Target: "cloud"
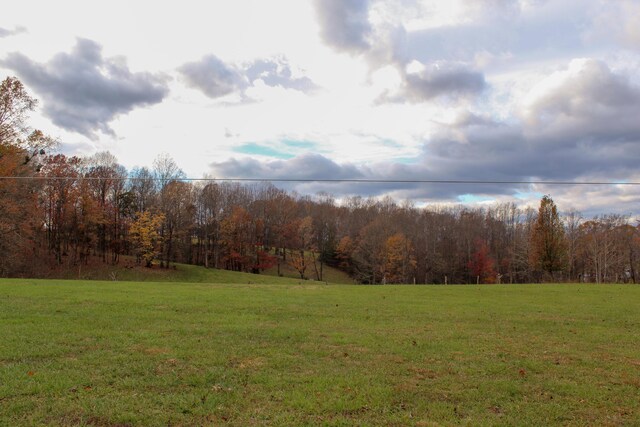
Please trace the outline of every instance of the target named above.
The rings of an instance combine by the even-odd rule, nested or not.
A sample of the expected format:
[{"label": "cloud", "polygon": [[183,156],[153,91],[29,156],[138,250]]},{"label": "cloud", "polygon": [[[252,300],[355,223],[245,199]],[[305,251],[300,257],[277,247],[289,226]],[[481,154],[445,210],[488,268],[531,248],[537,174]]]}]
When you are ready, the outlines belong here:
[{"label": "cloud", "polygon": [[273,59],[264,59],[256,60],[248,65],[246,69],[246,75],[249,81],[253,82],[259,79],[263,81],[266,85],[273,87],[282,87],[286,89],[291,89],[303,92],[309,92],[319,88],[307,77],[294,77],[290,66],[284,58],[277,58]]},{"label": "cloud", "polygon": [[211,98],[215,98],[222,97],[231,93],[244,91],[248,87],[249,83],[240,70],[233,66],[227,64],[214,55],[207,55],[199,61],[187,63],[180,67],[179,69],[189,86],[200,90],[206,95]]},{"label": "cloud", "polygon": [[399,93],[391,95],[385,93],[380,99],[381,101],[398,102],[406,101],[415,103],[427,101],[443,96],[455,99],[472,97],[481,93],[487,87],[483,74],[459,65],[441,64],[429,68],[423,67],[422,71],[405,73]]},{"label": "cloud", "polygon": [[[393,22],[388,19],[393,12],[384,9],[388,4],[374,3],[378,6],[376,25],[372,25],[369,19],[370,10],[374,4],[370,1],[316,0],[316,9],[323,40],[337,51],[362,55],[367,61],[372,70],[391,65],[397,69],[402,81],[399,90],[394,93],[385,92],[378,98],[378,102],[405,102],[420,103],[444,96],[451,99],[468,98],[477,95],[483,91],[486,85],[484,75],[463,62],[443,61],[434,59],[421,63],[415,60],[415,54],[409,45],[410,35],[401,22]],[[413,63],[419,63],[421,70],[416,72],[407,72],[407,66]],[[421,50],[428,51],[433,48],[429,46],[421,46]],[[399,1],[401,7],[408,8],[404,3],[414,3]],[[476,58],[466,58],[470,61]]]},{"label": "cloud", "polygon": [[[500,121],[488,113],[464,112],[441,126],[438,131],[425,139],[421,154],[407,164],[391,160],[365,164],[349,162],[338,163],[320,155],[305,155],[290,159],[272,161],[249,159],[237,159],[213,165],[216,176],[274,179],[359,179],[400,181],[426,180],[499,181],[599,181],[604,182],[639,181],[640,142],[640,89],[622,71],[614,71],[601,61],[589,59],[574,60],[564,69],[548,76],[532,87],[524,103],[522,115]],[[396,198],[456,203],[463,194],[497,200],[536,199],[540,193],[558,195],[564,208],[576,207],[589,214],[600,212],[631,212],[640,199],[632,187],[593,186],[564,187],[536,184],[436,184],[408,182],[380,182],[363,184],[345,182],[341,183],[300,183],[289,186],[300,192],[328,191],[338,196],[357,195],[375,196],[389,194]]]},{"label": "cloud", "polygon": [[572,61],[566,69],[552,74],[533,87],[522,103],[522,117],[530,132],[545,134],[554,134],[582,138],[619,141],[624,140],[634,140],[640,136],[640,87],[634,85],[626,75],[613,72],[604,62],[593,59],[577,59]]},{"label": "cloud", "polygon": [[612,36],[626,47],[636,50],[640,50],[640,4],[635,0],[619,0],[615,2],[602,2],[596,14],[595,22],[596,24],[592,31],[592,39],[603,38],[608,38]]},{"label": "cloud", "polygon": [[467,178],[481,175],[490,179],[507,180],[584,180],[613,181],[628,180],[635,176],[640,157],[640,87],[633,84],[625,74],[613,71],[603,62],[591,59],[579,59],[571,62],[566,69],[553,73],[533,86],[520,107],[519,120],[515,116],[507,122],[501,123],[471,114],[459,118],[425,143],[424,161],[431,165],[433,172]]},{"label": "cloud", "polygon": [[250,158],[240,159],[233,158],[223,162],[215,163],[211,165],[213,175],[218,177],[235,178],[294,179],[309,180],[318,179],[354,179],[362,177],[362,173],[353,165],[349,164],[341,165],[319,154],[306,153],[287,160],[278,160],[260,161]]},{"label": "cloud", "polygon": [[321,31],[321,36],[325,43],[338,50],[351,53],[362,53],[368,50],[370,46],[368,39],[372,31],[372,27],[368,19],[370,0],[315,0],[316,10],[320,25]]},{"label": "cloud", "polygon": [[[582,55],[594,50],[611,48],[605,41],[605,37],[595,37],[586,41],[585,34],[590,30],[593,20],[591,13],[596,0],[529,1],[474,0],[466,2],[466,17],[450,25],[417,28],[407,33],[406,49],[410,58],[426,63],[437,61],[471,62],[481,53],[485,56],[489,55],[502,66],[507,65],[526,68],[540,65],[539,61],[559,60],[564,62],[569,58]],[[484,64],[483,71],[496,68],[492,61]]]},{"label": "cloud", "polygon": [[12,70],[43,99],[43,112],[54,124],[68,130],[77,132],[93,139],[97,138],[96,132],[115,135],[109,123],[120,115],[130,113],[133,109],[159,103],[166,97],[169,91],[165,80],[161,77],[145,72],[132,73],[122,58],[103,58],[100,44],[86,39],[78,39],[76,45],[70,53],[59,53],[45,64],[35,62],[20,53],[10,53],[0,64]]},{"label": "cloud", "polygon": [[214,99],[233,94],[239,95],[243,100],[247,98],[245,91],[254,85],[256,81],[260,80],[269,87],[280,87],[305,92],[309,92],[318,88],[308,77],[295,77],[290,66],[285,58],[258,59],[248,63],[239,65],[225,63],[219,58],[214,55],[208,55],[197,61],[187,63],[181,66],[178,70],[183,76],[188,86],[201,91],[207,96]]},{"label": "cloud", "polygon": [[27,32],[26,28],[21,26],[17,26],[19,27],[16,27],[12,30],[10,30],[0,27],[0,38],[16,35]]}]

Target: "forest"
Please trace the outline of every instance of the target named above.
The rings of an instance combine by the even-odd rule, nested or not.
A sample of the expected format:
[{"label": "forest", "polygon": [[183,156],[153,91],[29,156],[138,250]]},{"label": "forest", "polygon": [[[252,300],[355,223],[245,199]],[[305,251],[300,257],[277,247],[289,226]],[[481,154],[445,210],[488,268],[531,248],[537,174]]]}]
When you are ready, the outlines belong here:
[{"label": "forest", "polygon": [[27,125],[28,115],[37,105],[17,78],[7,78],[0,85],[0,277],[37,277],[57,265],[75,266],[89,263],[90,258],[117,265],[126,256],[147,267],[170,268],[173,263],[188,263],[206,267],[258,273],[287,264],[298,272],[301,279],[323,280],[323,269],[327,264],[345,271],[360,284],[412,283],[431,284],[562,282],[636,282],[640,259],[640,230],[628,217],[612,214],[585,219],[578,211],[560,213],[550,196],[543,196],[538,209],[520,207],[511,202],[484,207],[429,205],[417,207],[412,202],[354,196],[338,199],[327,193],[305,195],[279,188],[269,182],[247,183],[208,179],[189,180],[169,155],[158,155],[151,166],[126,170],[110,152],[102,152],[83,158],[58,153],[56,141]]}]

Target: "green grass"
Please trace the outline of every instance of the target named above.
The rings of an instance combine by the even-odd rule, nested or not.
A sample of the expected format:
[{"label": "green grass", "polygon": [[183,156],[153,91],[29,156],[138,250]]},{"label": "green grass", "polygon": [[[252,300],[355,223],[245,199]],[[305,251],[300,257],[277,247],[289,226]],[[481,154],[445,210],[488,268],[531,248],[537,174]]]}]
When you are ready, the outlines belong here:
[{"label": "green grass", "polygon": [[640,327],[640,287],[616,285],[438,286],[330,286],[316,284],[246,285],[1,280],[0,289],[0,425],[81,425],[104,426],[145,425],[490,425],[640,425]]}]

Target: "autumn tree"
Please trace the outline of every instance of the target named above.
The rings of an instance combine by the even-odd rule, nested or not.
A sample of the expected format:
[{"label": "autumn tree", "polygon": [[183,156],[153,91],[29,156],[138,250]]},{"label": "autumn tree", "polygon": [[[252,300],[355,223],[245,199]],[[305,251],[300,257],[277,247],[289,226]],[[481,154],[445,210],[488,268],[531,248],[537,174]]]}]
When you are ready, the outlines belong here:
[{"label": "autumn tree", "polygon": [[218,266],[220,235],[220,223],[222,218],[223,208],[222,192],[219,185],[215,183],[209,183],[199,188],[196,194],[196,213],[198,248],[199,255],[205,268],[209,268],[212,264],[216,269]]},{"label": "autumn tree", "polygon": [[273,229],[274,237],[273,241],[276,248],[277,264],[277,274],[281,276],[281,264],[287,262],[287,250],[295,240],[295,236],[297,232],[296,211],[297,205],[295,199],[283,191],[277,191],[268,202],[269,207],[273,212]]},{"label": "autumn tree", "polygon": [[336,257],[338,261],[338,267],[347,272],[351,273],[353,268],[352,263],[352,258],[355,247],[355,244],[352,238],[348,236],[344,236],[339,242],[336,248]]},{"label": "autumn tree", "polygon": [[53,254],[57,263],[62,264],[64,256],[69,254],[76,231],[73,220],[77,218],[77,205],[82,199],[79,192],[80,188],[78,180],[80,173],[81,158],[75,157],[68,157],[62,154],[56,154],[45,159],[41,172],[46,178],[41,194],[41,204],[43,211],[49,251]]},{"label": "autumn tree", "polygon": [[308,216],[297,222],[297,227],[295,249],[291,250],[289,255],[288,262],[298,273],[301,279],[306,279],[306,271],[309,266],[315,263],[315,255],[316,249],[312,242],[313,236],[313,219],[309,216]]},{"label": "autumn tree", "polygon": [[387,239],[384,246],[384,279],[386,283],[409,283],[414,277],[413,275],[417,264],[414,253],[413,243],[402,233],[396,233]]},{"label": "autumn tree", "polygon": [[389,225],[382,217],[378,217],[368,224],[360,231],[355,248],[352,254],[352,262],[356,279],[364,283],[374,284],[382,282],[384,275],[385,257],[384,246],[390,233],[389,229]]},{"label": "autumn tree", "polygon": [[35,109],[37,101],[28,94],[23,84],[17,78],[9,77],[0,82],[0,144],[6,144],[17,145],[17,143],[29,130],[26,122],[29,113]]},{"label": "autumn tree", "polygon": [[32,258],[37,247],[34,240],[39,227],[36,204],[38,182],[23,179],[37,174],[46,151],[55,145],[55,141],[37,130],[33,130],[27,125],[28,114],[35,109],[37,101],[29,95],[20,80],[9,76],[0,83],[0,176],[6,177],[0,181],[0,276],[9,275],[30,270],[33,265]]},{"label": "autumn tree", "polygon": [[107,255],[109,244],[109,237],[113,236],[108,229],[117,227],[117,220],[116,197],[111,197],[114,192],[117,194],[119,188],[121,188],[121,182],[116,172],[118,166],[116,157],[107,151],[98,153],[84,160],[86,167],[86,171],[84,177],[88,178],[88,184],[91,190],[94,194],[94,200],[99,204],[99,215],[96,219],[96,232],[98,240],[98,250],[103,262],[107,262]]},{"label": "autumn tree", "polygon": [[472,255],[471,259],[468,264],[471,275],[476,278],[478,283],[495,283],[496,279],[495,262],[490,253],[488,245],[485,241],[478,239],[475,244],[476,248]]},{"label": "autumn tree", "polygon": [[182,262],[191,262],[191,251],[192,245],[191,238],[193,230],[195,214],[192,186],[188,183],[181,181],[171,181],[166,185],[161,194],[162,200],[162,212],[165,217],[162,230],[164,243],[163,254],[164,265],[168,267],[170,262],[178,258]]},{"label": "autumn tree", "polygon": [[133,250],[138,263],[144,261],[146,267],[151,267],[153,262],[161,253],[161,248],[162,238],[160,234],[160,229],[164,219],[164,214],[154,214],[149,211],[145,211],[138,214],[135,220],[131,225],[130,229],[130,233]]},{"label": "autumn tree", "polygon": [[251,251],[253,244],[253,219],[249,213],[243,208],[238,206],[234,208],[231,214],[222,220],[221,227],[221,242],[224,252],[223,261],[227,269],[235,271],[246,271],[251,261]]},{"label": "autumn tree", "polygon": [[541,271],[550,276],[555,272],[563,271],[566,267],[567,263],[567,248],[565,237],[564,227],[559,215],[555,204],[550,196],[545,195],[541,200],[536,221],[531,232],[531,242],[530,263],[536,270]]},{"label": "autumn tree", "polygon": [[312,209],[313,225],[313,245],[318,251],[318,256],[313,258],[318,261],[314,264],[316,274],[316,279],[322,281],[323,279],[324,264],[334,263],[336,259],[336,245],[337,225],[335,203],[333,197],[326,193],[322,193],[317,196],[317,200],[314,204]]},{"label": "autumn tree", "polygon": [[153,164],[153,173],[158,194],[159,194],[159,210],[164,214],[165,220],[161,228],[162,244],[163,244],[161,266],[168,267],[174,244],[175,224],[175,213],[177,212],[175,204],[178,199],[176,196],[176,185],[172,185],[184,177],[184,173],[179,167],[173,158],[164,152],[155,158]]}]

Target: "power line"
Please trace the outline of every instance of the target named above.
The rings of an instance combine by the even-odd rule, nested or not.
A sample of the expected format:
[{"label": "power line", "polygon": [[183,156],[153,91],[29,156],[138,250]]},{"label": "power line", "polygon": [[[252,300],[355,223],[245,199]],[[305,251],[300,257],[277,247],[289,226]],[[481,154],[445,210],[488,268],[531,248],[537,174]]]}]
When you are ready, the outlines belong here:
[{"label": "power line", "polygon": [[244,182],[257,183],[261,182],[282,183],[345,183],[368,184],[447,184],[458,185],[462,184],[479,185],[538,185],[571,186],[640,186],[640,182],[614,181],[555,181],[534,180],[530,181],[516,180],[448,180],[426,179],[339,179],[311,178],[307,179],[297,178],[178,178],[166,179],[158,177],[84,177],[62,176],[49,177],[45,176],[0,176],[0,180],[50,180],[55,181],[72,180],[98,181],[102,180],[123,181],[173,181],[196,182]]}]

